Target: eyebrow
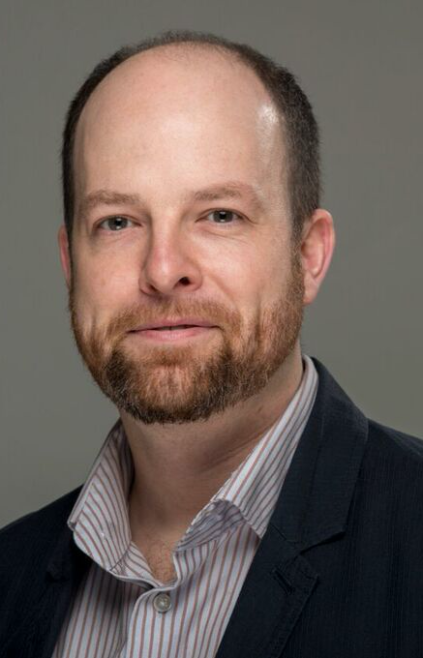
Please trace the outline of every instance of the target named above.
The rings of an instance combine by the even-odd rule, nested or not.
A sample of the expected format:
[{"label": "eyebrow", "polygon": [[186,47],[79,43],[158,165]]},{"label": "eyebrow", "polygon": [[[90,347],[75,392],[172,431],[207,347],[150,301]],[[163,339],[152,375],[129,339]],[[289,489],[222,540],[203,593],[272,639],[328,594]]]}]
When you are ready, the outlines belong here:
[{"label": "eyebrow", "polygon": [[256,211],[264,211],[264,202],[261,196],[256,191],[252,185],[239,182],[228,182],[223,184],[217,184],[204,189],[193,192],[189,197],[196,201],[215,201],[224,198],[236,198],[241,199],[246,198]]},{"label": "eyebrow", "polygon": [[[236,181],[230,181],[223,184],[217,184],[186,194],[184,198],[185,202],[194,201],[206,201],[210,202],[225,198],[234,198],[241,199],[246,198],[256,212],[264,212],[264,202],[260,194],[258,194],[252,185]],[[142,198],[136,194],[128,194],[101,189],[90,193],[83,198],[78,207],[78,214],[83,217],[87,215],[90,211],[99,205],[142,205]]]}]

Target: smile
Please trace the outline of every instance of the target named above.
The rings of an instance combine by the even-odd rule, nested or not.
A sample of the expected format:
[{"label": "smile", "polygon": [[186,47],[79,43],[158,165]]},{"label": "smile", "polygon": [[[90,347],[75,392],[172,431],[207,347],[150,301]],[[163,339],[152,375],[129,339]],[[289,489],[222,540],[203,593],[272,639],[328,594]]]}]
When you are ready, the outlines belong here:
[{"label": "smile", "polygon": [[180,326],[168,327],[161,327],[150,329],[139,330],[130,332],[133,335],[142,340],[147,340],[151,342],[177,342],[193,338],[205,337],[210,336],[211,332],[217,327],[206,327],[196,326],[178,325]]}]

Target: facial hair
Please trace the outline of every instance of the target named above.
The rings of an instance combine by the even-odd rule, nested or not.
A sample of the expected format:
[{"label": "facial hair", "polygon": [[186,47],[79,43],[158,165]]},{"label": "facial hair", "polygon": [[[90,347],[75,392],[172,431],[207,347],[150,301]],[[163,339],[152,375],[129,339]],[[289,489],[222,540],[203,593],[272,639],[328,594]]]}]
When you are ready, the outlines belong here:
[{"label": "facial hair", "polygon": [[[285,294],[276,302],[265,308],[255,321],[247,324],[239,314],[229,311],[211,300],[196,302],[185,300],[158,301],[143,309],[138,305],[120,312],[105,326],[93,325],[89,331],[85,330],[78,316],[76,300],[77,294],[72,281],[69,291],[69,308],[74,336],[78,349],[93,378],[103,392],[119,408],[144,424],[179,424],[209,419],[213,414],[220,413],[260,392],[293,351],[302,326],[304,289],[303,272],[298,249],[293,249],[290,275]],[[129,346],[128,332],[141,324],[152,322],[161,317],[173,318],[197,316],[219,327],[210,331],[220,333],[220,337],[210,336],[211,344],[203,345],[205,338],[193,339],[194,344],[174,345],[149,344],[141,339],[138,345]]]}]

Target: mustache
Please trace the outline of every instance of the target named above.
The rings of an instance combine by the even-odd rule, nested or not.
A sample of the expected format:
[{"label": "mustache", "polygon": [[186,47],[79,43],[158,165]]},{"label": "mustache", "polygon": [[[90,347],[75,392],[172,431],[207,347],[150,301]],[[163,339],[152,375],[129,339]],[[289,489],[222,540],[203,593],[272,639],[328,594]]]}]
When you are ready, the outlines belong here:
[{"label": "mustache", "polygon": [[[142,324],[153,323],[164,317],[198,317],[211,324],[221,326],[229,326],[235,331],[239,331],[241,326],[241,318],[239,312],[229,310],[213,300],[208,299],[201,302],[190,303],[185,300],[175,303],[176,300],[162,301],[156,304],[143,307],[136,303],[129,307],[118,311],[101,329],[104,341],[120,341],[128,332],[133,330]],[[75,323],[77,323],[77,311],[75,301],[75,290],[70,290],[69,295],[69,311]],[[98,326],[94,330],[101,330]]]}]

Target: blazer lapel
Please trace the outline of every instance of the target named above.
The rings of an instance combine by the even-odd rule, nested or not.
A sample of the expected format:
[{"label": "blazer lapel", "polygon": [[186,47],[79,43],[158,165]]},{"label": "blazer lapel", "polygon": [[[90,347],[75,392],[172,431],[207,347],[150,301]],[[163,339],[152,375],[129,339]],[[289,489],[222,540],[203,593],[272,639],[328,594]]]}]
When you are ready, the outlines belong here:
[{"label": "blazer lapel", "polygon": [[258,548],[218,651],[216,658],[279,658],[305,606],[320,583],[320,576],[303,554],[307,549],[344,532],[347,520],[347,516],[367,438],[368,428],[367,420],[320,362],[313,358],[319,377],[319,385],[315,403],[305,430],[300,440],[267,530]]},{"label": "blazer lapel", "polygon": [[318,575],[310,565],[286,539],[274,527],[270,526],[259,547],[215,658],[251,658],[279,656],[305,604],[309,598],[316,584]]}]

